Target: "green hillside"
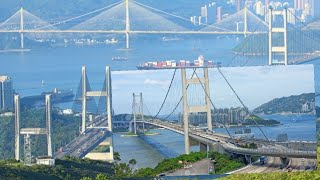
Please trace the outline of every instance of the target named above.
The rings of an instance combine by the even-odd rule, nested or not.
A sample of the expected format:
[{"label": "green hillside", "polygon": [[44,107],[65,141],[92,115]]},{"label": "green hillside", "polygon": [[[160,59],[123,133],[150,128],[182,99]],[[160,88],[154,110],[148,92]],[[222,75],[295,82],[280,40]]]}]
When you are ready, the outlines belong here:
[{"label": "green hillside", "polygon": [[308,94],[294,95],[287,97],[278,98],[271,100],[271,101],[264,104],[253,110],[253,113],[258,114],[268,114],[287,113],[301,113],[302,105],[308,102],[314,101],[315,97],[315,93],[306,93]]},{"label": "green hillside", "polygon": [[[52,113],[52,127],[53,131],[52,134],[52,138],[53,148],[58,149],[62,146],[69,142],[75,137],[79,134],[80,121],[80,117],[69,116],[59,115],[57,111],[53,110]],[[14,117],[0,117],[0,159],[10,159],[14,158]],[[21,110],[21,119],[20,128],[31,127],[41,128],[45,128],[45,114],[44,110]],[[46,146],[46,135],[41,135],[39,136],[31,136],[32,147],[32,155],[36,157],[37,156],[45,155],[47,151]],[[20,152],[23,152],[23,136],[20,137],[21,143]]]}]

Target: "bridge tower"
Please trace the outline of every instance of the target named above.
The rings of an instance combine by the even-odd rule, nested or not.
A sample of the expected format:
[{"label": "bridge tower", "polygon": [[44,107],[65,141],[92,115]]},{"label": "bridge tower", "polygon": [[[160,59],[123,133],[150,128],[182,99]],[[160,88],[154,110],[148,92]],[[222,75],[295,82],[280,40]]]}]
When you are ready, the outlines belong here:
[{"label": "bridge tower", "polygon": [[[88,91],[87,88],[87,81],[86,68],[84,65],[82,68],[82,75],[81,79],[82,79],[81,83],[82,89],[82,121],[81,132],[82,134],[86,132],[86,130],[91,128],[98,129],[107,129],[110,134],[109,142],[108,143],[110,151],[109,157],[113,162],[113,143],[112,122],[113,113],[112,108],[112,97],[111,76],[111,71],[109,67],[110,66],[106,66],[105,82],[105,90],[99,91]],[[107,108],[106,106],[107,118],[107,127],[96,127],[92,124],[93,118],[92,116],[89,116],[89,121],[90,119],[91,123],[88,128],[86,123],[87,115],[87,98],[91,98],[89,97],[106,97],[106,102]]]},{"label": "bridge tower", "polygon": [[24,18],[23,13],[24,15],[24,10],[21,6],[20,13],[20,45],[21,49],[24,49]]},{"label": "bridge tower", "polygon": [[[186,74],[186,70],[184,67],[182,70],[181,68],[182,82],[182,86],[183,106],[183,115],[184,133],[185,149],[185,153],[188,154],[190,153],[190,148],[189,127],[189,113],[193,113],[206,112],[207,114],[207,127],[209,131],[212,131],[212,122],[211,109],[210,98],[209,81],[208,68],[203,68],[204,73],[202,78],[198,77],[201,79],[195,78],[187,79]],[[205,105],[201,106],[189,106],[188,104],[187,91],[187,86],[190,84],[199,84],[204,86],[206,96],[205,99]]]},{"label": "bridge tower", "polygon": [[[288,55],[287,36],[287,7],[286,7],[282,10],[274,10],[270,5],[268,14],[269,28],[269,65],[287,65],[288,63]],[[283,35],[283,46],[274,46],[273,39],[273,35],[276,33],[282,33]],[[283,16],[283,27],[273,27],[273,18],[277,16]],[[273,59],[274,55],[283,56],[283,59],[275,62]]]},{"label": "bridge tower", "polygon": [[[139,95],[136,95],[134,92],[133,94],[133,101],[132,105],[133,119],[134,133],[137,134],[137,125],[136,121],[142,121],[143,128],[143,132],[145,132],[144,123],[144,119],[143,102],[143,97],[141,92]],[[141,99],[138,101],[137,103],[137,99]],[[131,129],[131,124],[130,127]]]},{"label": "bridge tower", "polygon": [[247,5],[245,5],[244,10],[244,35],[246,38],[248,31],[248,10]]},{"label": "bridge tower", "polygon": [[51,94],[45,96],[46,112],[46,128],[20,128],[20,98],[19,94],[14,96],[15,118],[15,158],[16,160],[20,160],[20,135],[24,135],[24,163],[28,165],[31,165],[31,135],[46,135],[47,137],[47,155],[52,158],[52,154],[51,133],[51,105],[50,98]]},{"label": "bridge tower", "polygon": [[130,36],[129,38],[130,26],[130,22],[129,7],[129,0],[126,0],[126,7],[125,5],[126,9],[126,31],[125,29],[126,33],[125,31],[126,37],[126,48],[129,49],[130,47],[129,40]]}]

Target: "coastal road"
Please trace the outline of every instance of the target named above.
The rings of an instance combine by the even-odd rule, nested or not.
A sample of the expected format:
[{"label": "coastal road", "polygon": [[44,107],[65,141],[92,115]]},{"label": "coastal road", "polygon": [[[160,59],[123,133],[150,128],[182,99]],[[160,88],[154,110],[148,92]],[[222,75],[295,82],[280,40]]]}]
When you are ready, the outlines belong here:
[{"label": "coastal road", "polygon": [[267,163],[263,165],[260,164],[260,161],[257,161],[238,170],[229,173],[233,174],[248,173],[258,173],[271,172],[282,171],[279,168],[281,164],[280,158],[276,157],[268,157]]},{"label": "coastal road", "polygon": [[295,158],[289,159],[289,160],[288,166],[282,169],[280,168],[281,164],[281,161],[279,157],[268,157],[268,160],[266,164],[262,165],[261,165],[259,161],[256,162],[240,169],[229,173],[232,173],[230,174],[250,173],[259,173],[278,172],[287,172],[290,168],[295,172],[297,171],[314,170],[318,160],[314,159]]}]

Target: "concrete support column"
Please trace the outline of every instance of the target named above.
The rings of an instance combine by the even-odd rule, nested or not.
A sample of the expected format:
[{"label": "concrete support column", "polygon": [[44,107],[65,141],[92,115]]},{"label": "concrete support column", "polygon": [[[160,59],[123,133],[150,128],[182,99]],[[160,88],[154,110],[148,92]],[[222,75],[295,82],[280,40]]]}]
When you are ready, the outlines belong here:
[{"label": "concrete support column", "polygon": [[20,97],[19,95],[15,95],[14,98],[15,114],[15,160],[20,160]]},{"label": "concrete support column", "polygon": [[283,13],[284,25],[284,65],[287,65],[288,63],[288,53],[287,38],[287,8],[285,8]]},{"label": "concrete support column", "polygon": [[142,123],[143,129],[143,130],[144,135],[146,131],[145,130],[145,123],[144,122]]},{"label": "concrete support column", "polygon": [[136,115],[136,102],[135,95],[133,92],[133,112],[134,120],[133,124],[134,128],[134,133],[137,134],[137,130],[136,117],[137,113]]},{"label": "concrete support column", "polygon": [[200,152],[207,153],[209,149],[207,148],[209,148],[207,144],[200,142],[199,144],[200,148]]},{"label": "concrete support column", "polygon": [[245,157],[246,161],[250,164],[252,164],[251,159],[251,155],[245,155]]},{"label": "concrete support column", "polygon": [[126,0],[126,48],[128,49],[130,48],[129,41],[130,24],[130,20],[129,7],[129,0]]},{"label": "concrete support column", "polygon": [[82,83],[81,81],[82,85],[82,120],[81,133],[84,133],[86,129],[86,94],[87,90],[85,89],[87,88],[86,85],[86,68],[84,65],[82,68]]},{"label": "concrete support column", "polygon": [[288,165],[289,161],[290,160],[286,157],[280,157],[281,165],[282,168],[286,167]]},{"label": "concrete support column", "polygon": [[130,47],[130,37],[128,31],[126,34],[126,49],[129,49]]},{"label": "concrete support column", "polygon": [[110,133],[109,143],[110,151],[110,156],[113,161],[114,159],[114,151],[113,146],[114,148],[113,139],[113,127],[112,120],[113,116],[112,99],[112,90],[111,75],[111,71],[109,66],[106,66],[106,82],[107,100],[107,113],[108,129]]},{"label": "concrete support column", "polygon": [[182,70],[181,68],[182,81],[182,85],[183,103],[183,114],[184,132],[185,149],[185,153],[188,154],[190,153],[190,147],[189,130],[189,114],[188,110],[187,93],[187,85],[186,74],[186,70],[184,67]]},{"label": "concrete support column", "polygon": [[273,47],[272,42],[272,27],[273,29],[272,25],[273,19],[272,11],[273,11],[271,7],[269,7],[268,12],[269,28],[269,34],[268,32],[269,36],[268,38],[269,40],[269,65],[272,65],[272,45]]},{"label": "concrete support column", "polygon": [[93,119],[93,115],[89,115],[89,120],[91,129],[93,126],[93,122],[92,124]]},{"label": "concrete support column", "polygon": [[[144,122],[144,118],[143,103],[143,97],[141,92],[140,94],[140,113],[142,122]],[[144,123],[142,123],[143,129],[143,133],[145,133]]]},{"label": "concrete support column", "polygon": [[209,77],[208,68],[204,68],[204,72],[205,86],[206,96],[205,101],[207,109],[207,126],[209,131],[212,131],[212,120],[211,109],[210,94]]},{"label": "concrete support column", "polygon": [[21,49],[24,49],[24,18],[23,13],[24,11],[22,7],[20,10],[20,45]]},{"label": "concrete support column", "polygon": [[244,13],[244,36],[246,37],[247,36],[248,26],[248,20],[247,13],[248,9],[247,11],[247,7],[245,4]]},{"label": "concrete support column", "polygon": [[51,101],[50,99],[51,95],[49,94],[47,95],[46,96],[46,100],[45,98],[46,104],[46,118],[47,134],[47,144],[48,156],[51,157],[53,156],[52,148],[51,135]]}]

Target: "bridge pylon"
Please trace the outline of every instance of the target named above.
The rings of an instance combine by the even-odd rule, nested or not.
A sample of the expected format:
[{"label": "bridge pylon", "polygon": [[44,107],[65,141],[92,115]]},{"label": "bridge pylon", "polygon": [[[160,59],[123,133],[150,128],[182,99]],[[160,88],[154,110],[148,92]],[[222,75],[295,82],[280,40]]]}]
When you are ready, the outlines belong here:
[{"label": "bridge pylon", "polygon": [[[82,98],[81,96],[82,104],[82,118],[81,133],[83,134],[85,133],[87,129],[93,128],[98,129],[106,129],[107,127],[107,130],[110,134],[110,138],[108,138],[108,144],[110,148],[109,156],[112,161],[113,161],[113,146],[112,119],[113,115],[112,106],[112,97],[111,76],[111,71],[109,67],[110,66],[106,66],[105,77],[105,82],[104,87],[106,88],[101,91],[88,91],[87,82],[86,68],[84,65],[82,68],[81,87],[82,85]],[[95,125],[93,121],[94,120],[93,116],[89,115],[89,120],[91,121],[89,127],[87,127],[87,99],[93,97],[106,97],[106,112],[107,126],[105,127],[95,127]]]},{"label": "bridge pylon", "polygon": [[21,6],[20,13],[20,48],[23,49],[24,49],[24,18],[23,13],[24,15],[24,10]]},{"label": "bridge pylon", "polygon": [[[133,131],[136,135],[137,133],[137,125],[136,121],[142,121],[143,129],[143,133],[145,132],[144,123],[144,119],[143,102],[143,97],[141,92],[139,95],[133,93],[133,101],[132,105],[133,119],[133,124],[134,128]],[[131,127],[131,122],[130,124],[130,129]],[[138,102],[137,99],[140,99]]]},{"label": "bridge pylon", "polygon": [[46,128],[20,128],[20,98],[19,94],[14,96],[15,118],[15,158],[16,160],[20,160],[20,135],[24,135],[24,163],[27,165],[31,165],[31,135],[46,135],[47,137],[47,155],[52,158],[52,154],[51,133],[51,107],[50,94],[49,94],[45,96],[46,112]]},{"label": "bridge pylon", "polygon": [[130,22],[129,7],[129,0],[126,0],[126,6],[125,4],[126,10],[126,28],[125,32],[126,36],[126,48],[128,49],[130,48],[130,44],[129,39],[130,41],[129,37],[130,39],[129,35],[130,29]]},{"label": "bridge pylon", "polygon": [[248,10],[247,5],[245,5],[244,10],[244,35],[246,38],[248,31]]},{"label": "bridge pylon", "polygon": [[[204,73],[202,78],[198,77],[201,79],[195,78],[187,79],[186,71],[185,67],[181,69],[182,82],[182,86],[183,106],[183,119],[184,131],[185,149],[185,153],[188,154],[190,153],[190,148],[189,127],[189,113],[193,113],[206,112],[207,116],[207,127],[209,131],[212,131],[212,120],[211,111],[210,96],[209,81],[208,68],[203,68]],[[187,86],[191,84],[197,84],[204,85],[205,93],[206,94],[205,99],[205,104],[201,106],[192,106],[188,105]]]},{"label": "bridge pylon", "polygon": [[[270,6],[268,14],[269,28],[269,65],[287,65],[288,63],[288,54],[287,35],[287,10],[286,6],[283,10],[275,10]],[[283,35],[283,45],[277,46],[274,45],[273,40],[273,35],[276,33],[282,33]],[[273,19],[277,16],[282,16],[283,18],[283,27],[273,27]],[[283,55],[283,59],[275,61],[273,59],[275,55],[279,56]]]}]

